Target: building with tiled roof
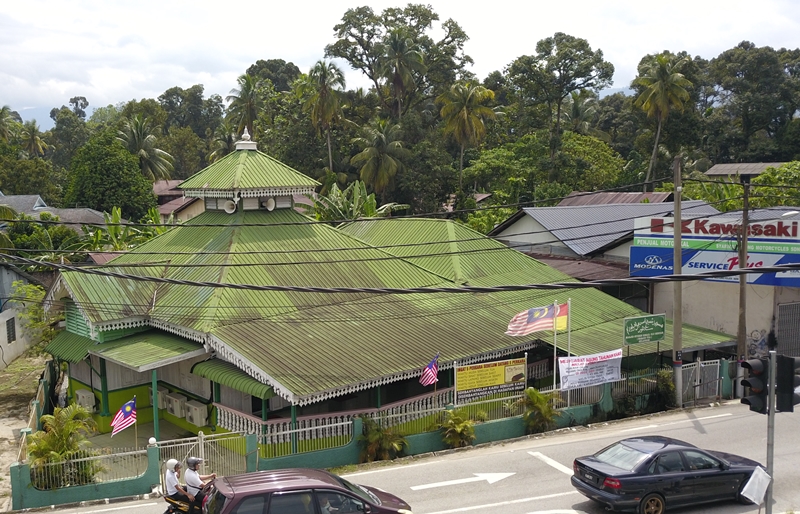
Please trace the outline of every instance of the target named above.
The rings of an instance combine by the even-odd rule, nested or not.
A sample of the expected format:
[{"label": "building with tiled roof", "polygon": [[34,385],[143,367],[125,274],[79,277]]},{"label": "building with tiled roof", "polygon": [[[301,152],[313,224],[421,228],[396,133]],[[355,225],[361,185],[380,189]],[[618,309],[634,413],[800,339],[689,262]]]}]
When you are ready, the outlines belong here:
[{"label": "building with tiled roof", "polygon": [[[371,408],[380,403],[425,393],[418,380],[421,369],[438,352],[441,382],[448,382],[455,362],[462,364],[488,361],[502,356],[552,358],[554,335],[544,332],[521,338],[504,335],[509,321],[518,312],[572,298],[571,352],[580,356],[620,347],[623,319],[641,313],[635,308],[591,288],[454,293],[438,292],[406,294],[411,289],[565,282],[574,279],[451,220],[396,218],[352,221],[338,228],[308,218],[294,210],[294,196],[312,194],[319,183],[263,153],[246,136],[235,151],[179,184],[187,196],[200,198],[206,211],[111,261],[102,269],[116,273],[113,277],[65,270],[48,297],[65,305],[67,328],[46,350],[69,363],[70,387],[95,392],[99,425],[107,428],[110,417],[134,393],[141,399],[138,416],[144,421],[164,419],[196,431],[210,424],[228,430],[254,426],[254,420],[308,413]],[[177,394],[207,414],[191,426],[170,407],[158,409],[158,388],[172,397]],[[683,328],[685,348],[717,345],[728,336],[687,326]],[[644,343],[630,349],[633,356],[656,352],[657,345]]]}]

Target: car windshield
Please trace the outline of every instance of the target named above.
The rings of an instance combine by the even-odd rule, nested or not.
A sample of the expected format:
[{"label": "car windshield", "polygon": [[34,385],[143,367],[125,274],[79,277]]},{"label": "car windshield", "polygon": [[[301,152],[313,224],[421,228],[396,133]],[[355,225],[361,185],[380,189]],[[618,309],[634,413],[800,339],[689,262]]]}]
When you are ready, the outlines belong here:
[{"label": "car windshield", "polygon": [[227,498],[221,493],[217,490],[212,488],[209,494],[206,505],[206,510],[207,514],[217,514],[221,513],[224,505]]},{"label": "car windshield", "polygon": [[638,464],[648,457],[647,453],[635,449],[618,442],[602,450],[594,455],[597,460],[621,469],[629,471],[633,470]]},{"label": "car windshield", "polygon": [[341,484],[350,491],[357,495],[363,499],[375,505],[381,505],[381,502],[377,496],[370,491],[356,484],[354,484],[340,477],[337,477]]}]

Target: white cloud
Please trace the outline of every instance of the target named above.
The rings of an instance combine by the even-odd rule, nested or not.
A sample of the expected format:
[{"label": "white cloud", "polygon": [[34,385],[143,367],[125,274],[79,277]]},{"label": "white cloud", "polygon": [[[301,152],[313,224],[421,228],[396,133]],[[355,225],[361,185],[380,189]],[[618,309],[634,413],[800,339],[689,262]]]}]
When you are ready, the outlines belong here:
[{"label": "white cloud", "polygon": [[[282,59],[295,63],[303,72],[324,55],[324,46],[333,42],[333,29],[347,9],[367,4],[375,10],[406,5],[407,1],[344,2],[340,0],[301,2],[245,2],[223,4],[206,0],[141,0],[133,3],[114,0],[29,0],[25,2],[4,2],[0,10],[0,103],[20,111],[30,108],[47,127],[49,109],[66,104],[71,96],[86,96],[92,108],[137,98],[155,98],[170,87],[204,84],[206,96],[216,93],[225,97],[236,84],[236,78],[258,59]],[[481,79],[494,70],[502,70],[519,55],[534,53],[536,42],[559,31],[588,40],[593,49],[600,48],[615,67],[614,88],[627,87],[635,75],[637,63],[644,55],[665,50],[682,51],[709,59],[747,39],[760,46],[797,48],[796,34],[800,32],[800,12],[793,0],[731,1],[724,3],[678,1],[660,6],[631,0],[619,1],[526,2],[502,0],[478,4],[452,0],[429,0],[441,19],[454,18],[471,38],[465,50],[476,61],[472,70]],[[364,78],[347,69],[348,87],[369,86]]]}]

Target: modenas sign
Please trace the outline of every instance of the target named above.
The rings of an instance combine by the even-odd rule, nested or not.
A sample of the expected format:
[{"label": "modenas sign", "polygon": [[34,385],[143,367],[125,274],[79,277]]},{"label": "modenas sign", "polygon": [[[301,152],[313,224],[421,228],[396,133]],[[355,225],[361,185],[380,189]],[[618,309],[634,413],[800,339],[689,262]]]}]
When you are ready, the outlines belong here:
[{"label": "modenas sign", "polygon": [[[681,221],[682,274],[691,274],[738,269],[737,235],[741,230],[741,219],[701,218]],[[629,268],[631,276],[656,276],[673,274],[674,218],[655,217],[635,219],[634,240],[630,252]],[[747,268],[756,268],[788,263],[800,263],[800,224],[796,221],[775,221],[755,221],[748,225],[748,245]],[[747,282],[753,284],[800,287],[800,270],[789,270],[779,273],[747,274]],[[738,282],[737,276],[709,279],[715,281]]]}]

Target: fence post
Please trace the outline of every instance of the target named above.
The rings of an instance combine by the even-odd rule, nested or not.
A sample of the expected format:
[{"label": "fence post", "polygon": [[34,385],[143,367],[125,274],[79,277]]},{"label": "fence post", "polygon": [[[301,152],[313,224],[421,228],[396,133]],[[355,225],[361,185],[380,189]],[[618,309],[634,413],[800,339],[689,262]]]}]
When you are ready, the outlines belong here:
[{"label": "fence post", "polygon": [[204,448],[204,435],[202,431],[198,431],[198,439],[199,453],[198,457],[202,460],[200,461],[205,461]]},{"label": "fence post", "polygon": [[36,430],[39,431],[41,430],[41,422],[40,420],[41,414],[38,400],[33,400],[31,403],[32,408],[35,414]]},{"label": "fence post", "polygon": [[258,471],[258,461],[259,457],[258,446],[258,434],[246,434],[245,436],[246,465],[246,471],[247,473]]}]

